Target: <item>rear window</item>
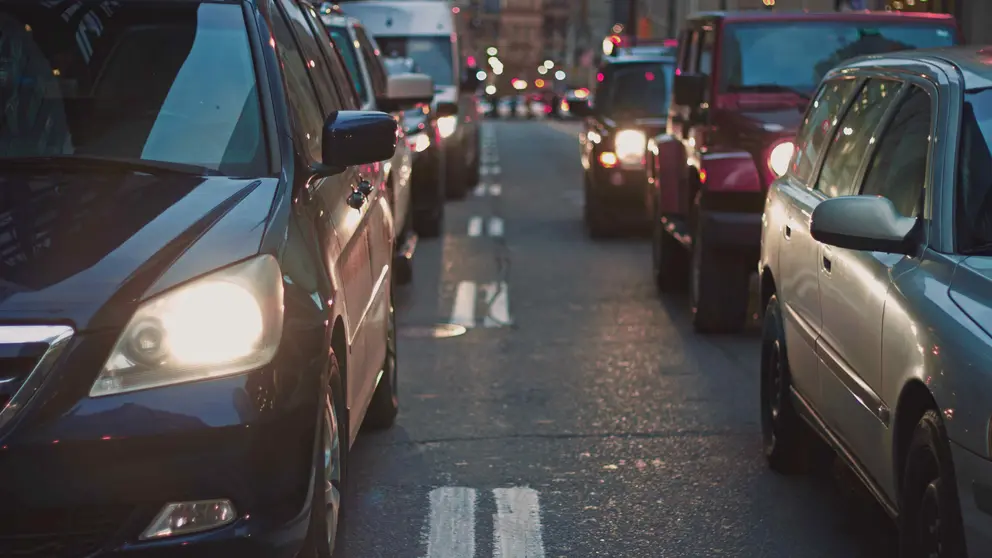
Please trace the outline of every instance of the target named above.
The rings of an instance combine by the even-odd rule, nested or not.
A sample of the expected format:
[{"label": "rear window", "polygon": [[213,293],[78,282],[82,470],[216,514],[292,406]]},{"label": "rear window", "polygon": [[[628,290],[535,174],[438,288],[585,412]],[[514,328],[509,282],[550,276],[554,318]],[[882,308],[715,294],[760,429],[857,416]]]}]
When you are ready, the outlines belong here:
[{"label": "rear window", "polygon": [[604,80],[600,84],[596,93],[596,111],[606,117],[627,119],[632,118],[658,117],[667,115],[669,95],[674,72],[674,64],[653,62],[616,64],[608,66],[604,72]]}]

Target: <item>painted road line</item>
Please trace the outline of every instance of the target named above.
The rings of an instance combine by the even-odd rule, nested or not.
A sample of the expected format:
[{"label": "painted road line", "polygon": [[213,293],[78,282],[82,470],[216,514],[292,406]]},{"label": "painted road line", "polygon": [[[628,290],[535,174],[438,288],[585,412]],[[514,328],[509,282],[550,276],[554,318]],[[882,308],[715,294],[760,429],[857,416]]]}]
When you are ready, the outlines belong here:
[{"label": "painted road line", "polygon": [[483,320],[483,326],[489,328],[511,326],[512,322],[509,311],[509,305],[508,284],[504,282],[486,284],[482,286],[488,310]]},{"label": "painted road line", "polygon": [[534,489],[521,487],[499,488],[493,490],[496,502],[497,512],[494,518],[494,531],[493,554],[494,558],[544,558],[545,554],[542,536],[538,493]]},{"label": "painted road line", "polygon": [[482,221],[482,217],[474,216],[469,219],[468,226],[468,236],[472,237],[476,237],[481,236],[483,223]]},{"label": "painted road line", "polygon": [[504,223],[502,218],[496,217],[490,217],[488,222],[487,235],[491,237],[502,237],[504,232]]},{"label": "painted road line", "polygon": [[475,313],[477,298],[477,288],[475,283],[470,281],[461,281],[457,286],[451,317],[450,323],[468,328],[476,327]]},{"label": "painted road line", "polygon": [[475,187],[474,191],[474,195],[478,197],[480,197],[485,196],[486,192],[486,185],[481,183]]},{"label": "painted road line", "polygon": [[501,167],[498,165],[493,165],[490,169],[490,174],[493,175],[497,175],[501,174]]},{"label": "painted road line", "polygon": [[494,196],[500,196],[501,194],[501,185],[499,184],[491,184],[488,189],[489,193],[489,195]]},{"label": "painted road line", "polygon": [[462,487],[442,487],[430,491],[430,505],[429,528],[426,544],[427,548],[427,558],[473,558],[475,554],[476,489]]},{"label": "painted road line", "polygon": [[480,166],[480,175],[483,176],[487,176],[489,175],[491,171],[491,167],[487,166]]}]

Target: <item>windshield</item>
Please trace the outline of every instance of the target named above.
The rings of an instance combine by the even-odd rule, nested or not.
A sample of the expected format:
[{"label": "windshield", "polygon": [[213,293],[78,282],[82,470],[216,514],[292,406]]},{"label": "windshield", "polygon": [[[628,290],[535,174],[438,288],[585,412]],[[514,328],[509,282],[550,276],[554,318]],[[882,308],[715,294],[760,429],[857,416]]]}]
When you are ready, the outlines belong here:
[{"label": "windshield", "polygon": [[0,102],[7,110],[0,124],[0,158],[80,157],[152,161],[190,165],[239,176],[268,175],[268,170],[253,63],[241,7],[236,5],[153,2],[115,4],[112,11],[95,4],[77,4],[85,14],[74,14],[72,21],[83,22],[79,29],[66,25],[60,3],[5,3],[0,10]]},{"label": "windshield", "polygon": [[992,244],[992,88],[979,91],[966,93],[963,106],[959,169],[958,234],[961,240],[958,246],[963,247]]},{"label": "windshield", "polygon": [[404,57],[412,59],[420,71],[430,76],[433,80],[435,85],[443,86],[454,85],[453,49],[450,37],[446,36],[428,37],[395,37],[377,36],[376,40],[382,53],[386,56],[392,58]]},{"label": "windshield", "polygon": [[358,66],[355,41],[351,39],[346,28],[337,26],[328,26],[329,33],[333,41],[341,53],[357,93],[363,102],[368,100],[367,92],[364,81]]},{"label": "windshield", "polygon": [[619,64],[612,66],[606,74],[597,94],[596,111],[600,114],[614,118],[633,118],[656,117],[667,115],[670,85],[673,78],[673,64],[645,63],[643,64]]},{"label": "windshield", "polygon": [[856,56],[911,49],[949,46],[956,43],[955,29],[947,25],[912,23],[878,25],[861,22],[827,21],[804,21],[800,22],[736,23],[727,26],[724,36],[720,90],[724,92],[738,92],[773,87],[809,94],[813,92],[825,73],[843,61]]}]

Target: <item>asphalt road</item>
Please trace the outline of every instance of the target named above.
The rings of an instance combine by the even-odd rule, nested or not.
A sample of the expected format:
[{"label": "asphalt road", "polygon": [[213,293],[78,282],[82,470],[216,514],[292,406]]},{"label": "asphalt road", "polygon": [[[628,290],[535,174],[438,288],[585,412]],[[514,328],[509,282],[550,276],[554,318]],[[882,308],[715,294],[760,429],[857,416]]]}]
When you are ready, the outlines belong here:
[{"label": "asphalt road", "polygon": [[[891,555],[892,526],[841,466],[835,464],[809,476],[788,479],[768,471],[761,453],[758,407],[758,340],[755,331],[738,336],[703,337],[692,334],[684,298],[658,298],[650,277],[650,244],[643,238],[591,241],[583,230],[581,178],[575,123],[488,121],[484,133],[487,151],[482,185],[464,201],[449,203],[444,238],[421,242],[416,257],[415,282],[399,292],[401,414],[392,431],[363,435],[353,448],[346,498],[345,544],[349,558],[433,558],[688,557],[877,558]],[[465,335],[439,339],[427,335],[437,323],[464,323]]]}]

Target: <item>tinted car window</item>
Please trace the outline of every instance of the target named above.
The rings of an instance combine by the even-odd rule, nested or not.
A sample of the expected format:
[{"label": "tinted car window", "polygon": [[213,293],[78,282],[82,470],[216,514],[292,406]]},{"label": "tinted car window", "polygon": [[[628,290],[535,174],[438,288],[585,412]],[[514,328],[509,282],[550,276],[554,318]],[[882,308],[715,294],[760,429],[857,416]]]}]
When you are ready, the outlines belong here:
[{"label": "tinted car window", "polygon": [[358,39],[361,53],[371,77],[376,96],[381,96],[385,94],[386,88],[386,77],[385,72],[378,57],[379,52],[373,41],[368,38],[363,29],[356,27],[356,35]]},{"label": "tinted car window", "polygon": [[959,248],[992,243],[992,88],[979,91],[969,92],[964,96],[960,152],[960,159],[958,167],[959,180],[958,209],[958,226]]},{"label": "tinted car window", "polygon": [[597,100],[596,109],[597,113],[613,118],[637,118],[662,116],[667,114],[670,85],[674,75],[674,65],[658,63],[627,63],[610,66],[604,73],[604,80],[599,86],[596,96]]},{"label": "tinted car window", "polygon": [[283,67],[283,73],[287,91],[289,108],[294,118],[298,140],[304,142],[307,151],[314,162],[322,159],[321,146],[323,124],[325,117],[320,107],[314,87],[311,82],[304,57],[297,51],[297,47],[288,25],[281,12],[273,7],[270,11],[273,22],[273,30],[277,53]]},{"label": "tinted car window", "polygon": [[325,115],[335,111],[341,110],[342,103],[335,84],[331,76],[327,63],[319,49],[316,39],[301,9],[291,0],[283,0],[282,5],[286,12],[301,53],[306,61],[312,81],[316,88],[321,106]]},{"label": "tinted car window", "polygon": [[955,29],[947,24],[909,23],[883,24],[849,21],[800,21],[802,22],[746,23],[735,23],[726,25],[721,59],[720,90],[725,92],[765,90],[779,88],[796,89],[808,94],[814,90],[827,71],[841,62],[855,56],[910,49],[948,46],[956,43]]},{"label": "tinted car window", "polygon": [[102,10],[89,11],[86,16],[97,23],[96,31],[78,34],[45,4],[35,3],[6,3],[0,9],[3,69],[0,73],[0,99],[5,113],[0,122],[0,157],[81,156],[147,160],[196,165],[232,175],[255,176],[269,174],[255,73],[244,17],[240,6],[215,4],[129,3],[116,6],[112,17]]},{"label": "tinted car window", "polygon": [[828,139],[830,138],[840,112],[853,91],[856,82],[853,78],[843,80],[833,80],[824,84],[818,94],[814,99],[797,136],[796,144],[797,148],[797,153],[792,165],[792,172],[804,181],[808,179]]},{"label": "tinted car window", "polygon": [[908,96],[901,104],[877,142],[877,148],[865,178],[862,194],[882,196],[891,200],[901,215],[909,217],[916,216],[921,207],[922,195],[926,179],[931,127],[931,104],[929,95],[923,89],[913,86]]},{"label": "tinted car window", "polygon": [[817,183],[815,187],[829,197],[850,195],[857,190],[856,179],[866,152],[884,114],[890,105],[901,83],[887,80],[869,80],[856,97],[845,115],[836,127],[833,140],[828,149]]},{"label": "tinted car window", "polygon": [[332,26],[328,28],[330,35],[341,54],[352,80],[353,85],[363,103],[371,100],[368,92],[360,69],[358,65],[355,41],[352,40],[346,28],[336,26]]},{"label": "tinted car window", "polygon": [[390,57],[407,57],[413,59],[423,72],[433,78],[435,85],[446,86],[455,84],[453,49],[450,36],[445,35],[434,37],[377,37],[377,42],[383,55]]}]

